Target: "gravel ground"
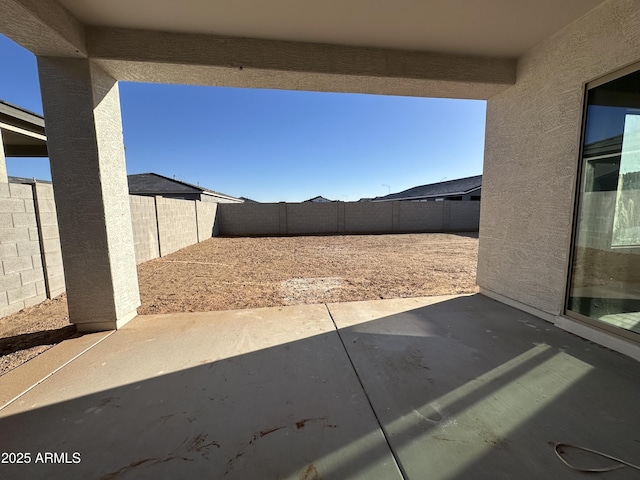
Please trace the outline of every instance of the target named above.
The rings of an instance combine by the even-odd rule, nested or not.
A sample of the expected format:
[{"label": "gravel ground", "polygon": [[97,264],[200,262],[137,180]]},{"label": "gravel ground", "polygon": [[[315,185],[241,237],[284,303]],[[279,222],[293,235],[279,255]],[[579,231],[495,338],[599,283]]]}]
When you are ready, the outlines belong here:
[{"label": "gravel ground", "polygon": [[[142,305],[137,311],[141,314],[222,310],[289,305],[304,303],[321,303],[467,293],[477,292],[475,281],[478,240],[475,234],[432,234],[324,236],[249,238],[214,238],[164,257],[138,265],[138,273]],[[75,334],[75,327],[69,324],[66,299],[64,295],[0,319],[0,375],[36,356],[60,341]]]}]

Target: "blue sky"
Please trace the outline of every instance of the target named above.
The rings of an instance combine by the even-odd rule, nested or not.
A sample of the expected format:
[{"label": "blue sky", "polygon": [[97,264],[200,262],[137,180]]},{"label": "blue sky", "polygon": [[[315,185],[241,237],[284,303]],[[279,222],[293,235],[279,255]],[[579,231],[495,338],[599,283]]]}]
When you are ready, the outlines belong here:
[{"label": "blue sky", "polygon": [[[481,174],[484,142],[485,102],[385,96],[131,83],[120,82],[122,116],[128,173],[155,172],[236,196],[245,196],[262,202],[303,201],[319,194],[333,200],[353,201],[400,191],[418,185]],[[0,63],[11,66],[0,75],[0,98],[40,114],[42,110],[35,56],[0,34]],[[48,159],[7,159],[8,175],[50,179]]]}]

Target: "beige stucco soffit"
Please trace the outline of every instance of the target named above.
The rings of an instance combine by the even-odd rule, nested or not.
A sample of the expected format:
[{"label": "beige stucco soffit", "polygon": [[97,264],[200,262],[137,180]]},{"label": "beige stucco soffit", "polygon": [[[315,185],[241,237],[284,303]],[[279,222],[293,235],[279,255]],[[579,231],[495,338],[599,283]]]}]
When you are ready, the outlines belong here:
[{"label": "beige stucco soffit", "polygon": [[75,57],[86,57],[86,49],[84,27],[71,13],[55,0],[0,0],[0,32],[37,55],[48,56]]},{"label": "beige stucco soffit", "polygon": [[516,62],[512,59],[451,55],[426,52],[407,51],[322,44],[194,34],[172,33],[98,27],[87,27],[86,31],[89,56],[118,80],[178,83],[333,91],[469,98],[487,98],[514,84],[515,80]]}]

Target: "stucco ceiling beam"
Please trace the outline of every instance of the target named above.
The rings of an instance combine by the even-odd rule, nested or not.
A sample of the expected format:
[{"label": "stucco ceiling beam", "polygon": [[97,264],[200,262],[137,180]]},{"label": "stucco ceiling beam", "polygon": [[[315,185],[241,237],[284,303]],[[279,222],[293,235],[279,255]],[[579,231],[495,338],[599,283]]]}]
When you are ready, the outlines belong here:
[{"label": "stucco ceiling beam", "polygon": [[486,99],[515,83],[516,63],[514,59],[453,55],[426,52],[408,51],[257,39],[94,27],[89,27],[86,32],[89,55],[118,80],[244,87],[291,89],[364,93]]},{"label": "stucco ceiling beam", "polygon": [[56,0],[0,0],[0,32],[37,55],[69,57],[81,57],[86,56],[84,25]]}]

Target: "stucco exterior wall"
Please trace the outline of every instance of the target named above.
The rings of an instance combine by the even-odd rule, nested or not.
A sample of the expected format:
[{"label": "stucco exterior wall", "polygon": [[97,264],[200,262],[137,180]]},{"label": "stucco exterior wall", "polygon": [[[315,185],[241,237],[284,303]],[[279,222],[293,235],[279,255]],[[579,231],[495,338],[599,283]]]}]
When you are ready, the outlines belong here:
[{"label": "stucco exterior wall", "polygon": [[640,2],[632,0],[612,0],[597,8],[533,49],[519,60],[516,85],[488,100],[477,282],[480,287],[547,313],[557,315],[563,312],[570,246],[585,83],[640,60]]}]

